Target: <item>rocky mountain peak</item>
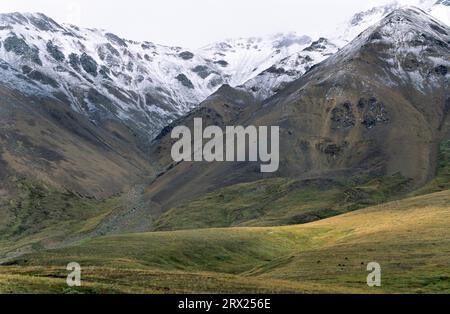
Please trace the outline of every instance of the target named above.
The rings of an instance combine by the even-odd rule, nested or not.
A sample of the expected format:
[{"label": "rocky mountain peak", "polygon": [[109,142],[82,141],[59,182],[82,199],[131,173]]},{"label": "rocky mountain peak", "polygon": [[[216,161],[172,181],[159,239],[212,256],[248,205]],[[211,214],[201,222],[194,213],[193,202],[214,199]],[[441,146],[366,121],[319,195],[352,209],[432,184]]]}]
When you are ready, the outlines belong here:
[{"label": "rocky mountain peak", "polygon": [[367,18],[368,18],[375,15],[381,15],[383,16],[387,14],[400,7],[401,6],[397,3],[392,3],[390,4],[376,7],[369,9],[369,10],[357,13],[352,17],[350,21],[350,25],[354,26],[358,26],[364,24]]},{"label": "rocky mountain peak", "polygon": [[[392,58],[403,53],[413,53],[419,55],[429,53],[435,58],[447,59],[446,51],[448,51],[449,45],[450,34],[448,26],[438,21],[421,9],[414,7],[403,7],[395,10],[371,27],[362,33],[350,44],[343,48],[341,54],[348,54],[348,52],[370,45],[376,45],[390,51],[389,57]],[[434,49],[440,50],[440,52],[434,51]]]}]

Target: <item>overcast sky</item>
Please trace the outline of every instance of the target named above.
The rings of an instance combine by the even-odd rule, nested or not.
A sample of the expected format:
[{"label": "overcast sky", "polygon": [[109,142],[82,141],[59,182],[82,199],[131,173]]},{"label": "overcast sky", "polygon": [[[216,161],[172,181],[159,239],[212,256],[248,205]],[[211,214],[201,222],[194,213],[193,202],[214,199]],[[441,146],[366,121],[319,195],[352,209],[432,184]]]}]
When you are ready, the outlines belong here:
[{"label": "overcast sky", "polygon": [[[376,5],[392,2],[391,0],[239,0],[113,0],[0,0],[0,12],[43,12],[59,22],[67,22],[81,26],[106,29],[128,39],[143,41],[146,40],[161,44],[182,46],[189,48],[197,48],[212,42],[233,37],[260,36],[280,32],[294,31],[300,34],[305,34],[315,37],[344,21],[354,13]],[[416,0],[400,0],[404,2]]]}]

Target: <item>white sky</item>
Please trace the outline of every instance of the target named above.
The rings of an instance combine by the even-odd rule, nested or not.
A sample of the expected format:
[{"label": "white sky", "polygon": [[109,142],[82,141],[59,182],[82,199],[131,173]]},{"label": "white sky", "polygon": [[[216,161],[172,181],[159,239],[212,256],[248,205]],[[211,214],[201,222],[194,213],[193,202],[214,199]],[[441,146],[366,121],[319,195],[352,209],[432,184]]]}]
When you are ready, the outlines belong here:
[{"label": "white sky", "polygon": [[[379,4],[393,2],[391,0],[235,0],[96,0],[0,0],[0,12],[41,12],[60,22],[68,22],[79,26],[106,29],[128,39],[143,41],[146,40],[161,44],[182,46],[189,48],[197,48],[207,44],[227,38],[257,36],[291,31],[316,37],[333,28],[357,12]],[[404,2],[418,0],[400,0]]]}]

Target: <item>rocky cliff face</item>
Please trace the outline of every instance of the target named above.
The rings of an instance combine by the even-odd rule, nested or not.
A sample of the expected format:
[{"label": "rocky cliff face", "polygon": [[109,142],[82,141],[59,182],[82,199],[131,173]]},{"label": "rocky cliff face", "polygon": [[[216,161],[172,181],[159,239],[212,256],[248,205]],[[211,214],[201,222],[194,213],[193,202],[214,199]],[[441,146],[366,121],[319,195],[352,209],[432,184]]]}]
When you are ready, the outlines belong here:
[{"label": "rocky cliff face", "polygon": [[301,51],[290,56],[273,65],[254,78],[239,87],[253,94],[257,99],[262,100],[269,98],[284,88],[289,83],[299,78],[314,66],[326,59],[338,51],[338,46],[326,38],[321,38],[318,40],[313,42]]}]

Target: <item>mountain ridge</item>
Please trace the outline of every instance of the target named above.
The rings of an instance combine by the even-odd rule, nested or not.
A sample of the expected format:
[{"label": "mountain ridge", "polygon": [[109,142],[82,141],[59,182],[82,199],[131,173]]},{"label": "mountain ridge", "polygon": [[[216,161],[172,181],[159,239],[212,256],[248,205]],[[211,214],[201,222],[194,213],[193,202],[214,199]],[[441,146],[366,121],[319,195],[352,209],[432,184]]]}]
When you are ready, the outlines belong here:
[{"label": "mountain ridge", "polygon": [[[31,14],[12,13],[0,15],[0,38],[5,42],[0,49],[3,82],[26,93],[48,95],[70,103],[73,110],[84,114],[97,123],[110,119],[118,119],[141,135],[142,141],[146,143],[168,124],[196,107],[223,84],[228,84],[234,87],[240,86],[253,92],[255,96],[261,99],[269,97],[288,83],[300,77],[310,68],[334,53],[359,32],[397,6],[392,4],[355,14],[344,33],[314,40],[307,36],[294,33],[277,34],[265,37],[231,39],[211,44],[199,49],[186,49],[124,39],[105,30],[82,28],[68,24],[60,24],[41,13]],[[449,8],[444,3],[438,2],[433,5],[423,6],[428,10],[444,15],[442,8]]]},{"label": "mountain ridge", "polygon": [[[228,88],[220,90],[201,105],[198,109],[174,124],[192,127],[192,119],[202,117],[205,125],[280,125],[280,169],[276,176],[322,182],[326,179],[353,180],[358,177],[377,178],[394,176],[398,174],[411,182],[409,189],[420,187],[434,177],[437,164],[437,154],[440,143],[449,136],[449,120],[448,109],[450,96],[448,78],[450,29],[436,21],[423,11],[415,8],[397,9],[363,33],[348,45],[318,65],[267,100],[248,104],[243,112],[239,99],[245,99],[245,90]],[[171,140],[167,131],[155,143],[155,156],[161,156],[161,164],[169,167],[147,188],[147,197],[161,206],[155,213],[173,208],[200,195],[222,188],[238,184],[273,178],[259,173],[255,163],[183,163],[173,164],[163,157],[170,155]],[[226,96],[234,93],[241,96],[235,98],[236,104]]]},{"label": "mountain ridge", "polygon": [[[83,29],[73,25],[59,24],[43,14],[29,14],[14,13],[0,15],[0,36],[2,43],[0,50],[0,57],[3,67],[1,80],[10,86],[32,95],[37,93],[54,97],[71,104],[73,110],[86,115],[92,120],[101,124],[101,120],[113,118],[120,120],[144,137],[152,137],[174,119],[188,112],[224,84],[241,84],[264,69],[273,63],[305,47],[310,41],[309,37],[290,34],[273,36],[267,39],[261,38],[243,39],[232,43],[222,43],[222,50],[219,44],[191,52],[180,47],[169,47],[147,42],[139,42],[123,39],[107,31],[95,29]],[[247,69],[243,69],[244,63]]]}]

